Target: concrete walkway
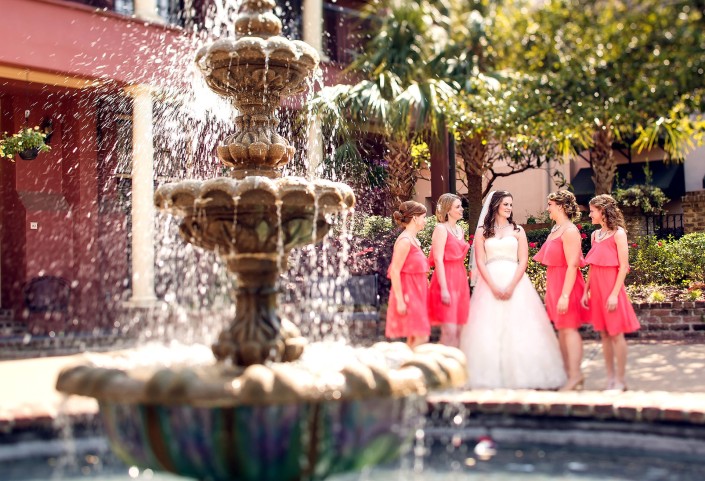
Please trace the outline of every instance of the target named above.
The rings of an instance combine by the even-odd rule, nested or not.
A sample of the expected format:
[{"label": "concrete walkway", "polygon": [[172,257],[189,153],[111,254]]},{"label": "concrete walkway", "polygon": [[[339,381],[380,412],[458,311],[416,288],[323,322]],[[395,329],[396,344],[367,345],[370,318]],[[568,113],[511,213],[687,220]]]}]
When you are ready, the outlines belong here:
[{"label": "concrete walkway", "polygon": [[[51,422],[62,412],[71,416],[93,415],[97,410],[97,401],[88,398],[74,397],[67,400],[53,388],[59,373],[63,368],[83,362],[84,355],[67,356],[0,361],[0,433],[19,427],[30,427],[35,423]],[[705,408],[705,344],[696,344],[680,341],[630,341],[628,376],[629,392],[623,396],[634,397],[638,392],[640,401],[647,401],[649,397],[659,398],[660,402],[667,400],[670,406],[688,401],[682,409],[692,409],[692,402],[701,402]],[[595,391],[582,399],[606,400],[615,398],[615,394],[603,395],[599,392],[606,384],[600,343],[586,341],[584,367],[587,391]],[[552,397],[566,396],[566,400],[573,398],[576,393],[550,393]],[[696,395],[682,396],[677,393],[697,393]]]}]

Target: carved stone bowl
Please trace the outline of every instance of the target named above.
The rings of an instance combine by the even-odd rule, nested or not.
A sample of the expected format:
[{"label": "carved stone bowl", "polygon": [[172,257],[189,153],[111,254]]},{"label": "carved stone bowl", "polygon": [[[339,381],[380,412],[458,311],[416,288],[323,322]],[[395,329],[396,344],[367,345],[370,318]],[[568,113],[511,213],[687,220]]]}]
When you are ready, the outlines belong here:
[{"label": "carved stone bowl", "polygon": [[187,241],[204,248],[216,251],[226,259],[235,259],[256,255],[263,259],[270,259],[297,246],[307,245],[319,241],[328,232],[329,226],[326,216],[352,208],[356,199],[351,188],[344,184],[323,180],[310,181],[297,177],[271,179],[263,176],[251,176],[240,180],[226,177],[203,181],[190,180],[162,185],[155,193],[155,205],[162,210],[183,217],[181,233]]},{"label": "carved stone bowl", "polygon": [[408,427],[411,404],[430,390],[458,387],[465,382],[465,358],[459,350],[440,345],[423,345],[412,351],[402,343],[380,343],[368,349],[353,349],[348,346],[312,345],[306,350],[309,357],[290,363],[272,363],[244,368],[223,364],[183,367],[126,369],[80,366],[62,371],[57,382],[58,391],[97,398],[112,448],[127,464],[213,481],[322,479],[329,475],[392,460],[407,443],[413,433]]}]

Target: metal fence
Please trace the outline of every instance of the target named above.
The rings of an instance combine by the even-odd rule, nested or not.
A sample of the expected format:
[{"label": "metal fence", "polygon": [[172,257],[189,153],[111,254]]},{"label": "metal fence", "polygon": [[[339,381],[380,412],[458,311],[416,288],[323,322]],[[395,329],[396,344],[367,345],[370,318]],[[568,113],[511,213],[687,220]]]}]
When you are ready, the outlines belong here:
[{"label": "metal fence", "polygon": [[656,215],[649,215],[645,216],[646,232],[647,235],[653,235],[659,238],[666,238],[670,236],[677,238],[684,236],[683,218],[683,214],[658,214]]}]

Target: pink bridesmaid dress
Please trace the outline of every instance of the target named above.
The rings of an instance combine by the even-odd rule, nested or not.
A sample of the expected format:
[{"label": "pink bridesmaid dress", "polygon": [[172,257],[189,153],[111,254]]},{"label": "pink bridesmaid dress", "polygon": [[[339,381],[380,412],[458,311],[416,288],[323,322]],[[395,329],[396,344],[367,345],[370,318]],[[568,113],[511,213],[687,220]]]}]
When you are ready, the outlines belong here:
[{"label": "pink bridesmaid dress", "polygon": [[391,288],[387,312],[385,334],[387,338],[397,338],[413,336],[428,336],[430,332],[430,325],[427,313],[428,297],[428,273],[429,269],[428,262],[421,248],[412,243],[401,270],[401,285],[407,307],[406,315],[398,313],[395,293]]},{"label": "pink bridesmaid dress", "polygon": [[[470,304],[470,294],[467,269],[464,260],[471,245],[463,239],[458,239],[448,231],[444,252],[443,261],[447,286],[450,294],[450,304],[443,304],[441,300],[441,287],[435,270],[431,279],[428,309],[431,325],[452,324],[462,325],[467,323]],[[433,247],[429,256],[429,264],[434,267]]]},{"label": "pink bridesmaid dress", "polygon": [[617,306],[614,311],[608,311],[606,304],[609,296],[614,286],[619,270],[619,262],[616,242],[613,235],[601,241],[593,240],[592,246],[585,259],[586,263],[590,265],[590,298],[589,303],[593,327],[597,331],[605,331],[611,336],[623,333],[630,333],[639,329],[640,325],[632,305],[627,296],[624,286],[619,290]]},{"label": "pink bridesmaid dress", "polygon": [[[556,308],[561,295],[568,267],[563,246],[562,235],[554,239],[547,239],[533,259],[547,267],[546,278],[546,292],[544,300],[547,312],[556,329],[572,328],[577,329],[583,324],[590,322],[590,312],[581,306],[581,299],[585,289],[585,282],[581,272],[577,271],[575,281],[568,300],[568,308],[566,313],[560,314]],[[583,268],[586,264],[581,252],[578,266]]]}]

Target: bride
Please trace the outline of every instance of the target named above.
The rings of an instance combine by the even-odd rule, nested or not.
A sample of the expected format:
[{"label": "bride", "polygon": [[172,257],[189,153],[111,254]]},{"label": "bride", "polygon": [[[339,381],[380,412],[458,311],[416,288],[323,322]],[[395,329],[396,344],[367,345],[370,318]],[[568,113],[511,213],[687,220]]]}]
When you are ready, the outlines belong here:
[{"label": "bride", "polygon": [[525,233],[512,219],[512,195],[506,191],[496,191],[489,194],[483,206],[475,236],[472,281],[477,283],[473,292],[468,321],[461,334],[460,347],[467,357],[470,388],[512,388],[554,389],[562,386],[566,381],[563,363],[556,337],[541,300],[525,272],[528,261],[528,245]]}]

